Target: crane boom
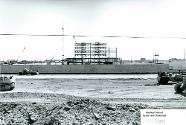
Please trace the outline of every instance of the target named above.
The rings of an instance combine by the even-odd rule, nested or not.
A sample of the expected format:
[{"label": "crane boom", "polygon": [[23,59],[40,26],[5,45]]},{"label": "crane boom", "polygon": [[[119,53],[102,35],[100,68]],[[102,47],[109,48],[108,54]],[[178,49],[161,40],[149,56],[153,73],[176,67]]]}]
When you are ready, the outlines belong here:
[{"label": "crane boom", "polygon": [[19,55],[17,59],[17,63],[19,59],[20,58],[22,53],[25,51],[26,47],[24,47]]}]

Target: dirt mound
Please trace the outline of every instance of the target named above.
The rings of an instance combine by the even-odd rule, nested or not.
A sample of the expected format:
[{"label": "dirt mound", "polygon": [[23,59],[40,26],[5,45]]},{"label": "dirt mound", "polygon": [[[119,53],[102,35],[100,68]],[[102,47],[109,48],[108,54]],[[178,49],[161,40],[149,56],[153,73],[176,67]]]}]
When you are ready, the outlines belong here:
[{"label": "dirt mound", "polygon": [[99,101],[91,99],[85,98],[72,98],[70,99],[69,99],[63,103],[50,103],[26,102],[22,103],[18,102],[7,102],[9,103],[1,102],[0,105],[0,123],[8,124],[21,125],[76,125],[81,125],[79,124],[88,125],[92,125],[96,124],[105,125],[111,125],[115,124],[120,125],[139,125],[140,123],[140,109],[150,108],[146,105],[138,104],[113,104],[103,103]]}]

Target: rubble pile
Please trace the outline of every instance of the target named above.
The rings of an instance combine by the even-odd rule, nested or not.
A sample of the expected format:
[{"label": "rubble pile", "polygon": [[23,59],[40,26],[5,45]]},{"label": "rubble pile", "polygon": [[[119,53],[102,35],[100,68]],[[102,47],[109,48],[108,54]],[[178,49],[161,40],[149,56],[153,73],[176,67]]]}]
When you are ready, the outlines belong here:
[{"label": "rubble pile", "polygon": [[68,99],[62,103],[54,103],[26,102],[1,102],[0,105],[0,123],[12,125],[12,124],[17,125],[96,125],[94,124],[103,125],[140,125],[140,109],[144,109],[149,107],[147,105],[139,104],[116,104],[104,103],[100,101],[92,99],[86,98],[78,98],[73,97]]}]

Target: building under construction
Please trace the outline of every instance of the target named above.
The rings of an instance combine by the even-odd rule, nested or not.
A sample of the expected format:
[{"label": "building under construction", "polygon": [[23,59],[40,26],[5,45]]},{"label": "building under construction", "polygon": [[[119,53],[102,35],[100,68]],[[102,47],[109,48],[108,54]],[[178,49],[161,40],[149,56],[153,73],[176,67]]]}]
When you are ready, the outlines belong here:
[{"label": "building under construction", "polygon": [[67,64],[73,63],[86,64],[112,64],[119,61],[119,59],[117,57],[117,48],[111,49],[112,48],[107,48],[107,43],[99,43],[101,42],[89,43],[83,42],[79,43],[75,42],[74,54],[74,58],[66,58]]}]

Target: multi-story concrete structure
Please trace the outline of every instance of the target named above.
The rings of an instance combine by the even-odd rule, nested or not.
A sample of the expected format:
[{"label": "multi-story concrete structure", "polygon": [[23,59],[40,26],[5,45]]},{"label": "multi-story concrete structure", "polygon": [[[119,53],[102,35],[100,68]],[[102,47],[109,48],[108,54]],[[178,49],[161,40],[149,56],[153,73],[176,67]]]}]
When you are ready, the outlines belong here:
[{"label": "multi-story concrete structure", "polygon": [[96,42],[94,43],[84,43],[86,42],[78,43],[76,41],[74,51],[74,58],[67,58],[67,64],[72,63],[90,64],[94,63],[101,64],[112,64],[119,61],[117,57],[117,48],[113,49],[107,48],[107,44],[105,43]]}]

